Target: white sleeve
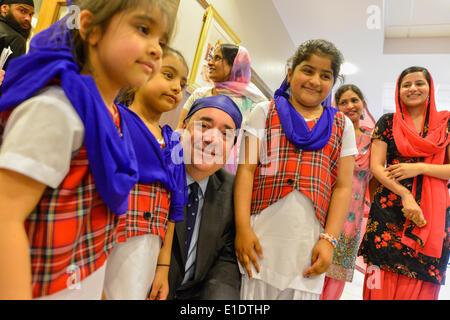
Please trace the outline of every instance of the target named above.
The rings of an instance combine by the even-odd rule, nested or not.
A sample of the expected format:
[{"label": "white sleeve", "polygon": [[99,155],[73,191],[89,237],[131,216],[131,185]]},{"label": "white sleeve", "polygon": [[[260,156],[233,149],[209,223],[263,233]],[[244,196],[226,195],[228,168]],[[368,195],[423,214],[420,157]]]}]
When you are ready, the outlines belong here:
[{"label": "white sleeve", "polygon": [[346,115],[345,118],[345,124],[342,141],[342,146],[340,156],[341,158],[344,157],[352,155],[357,155],[358,153],[353,123],[351,121]]},{"label": "white sleeve", "polygon": [[0,167],[23,174],[55,189],[61,183],[69,171],[72,155],[81,148],[84,140],[84,128],[83,123],[60,87],[52,86],[17,106],[8,119],[3,136],[3,142],[0,148]]},{"label": "white sleeve", "polygon": [[186,101],[182,108],[183,109],[187,110],[188,111],[189,111],[193,103],[196,99],[195,96],[195,92],[193,92]]},{"label": "white sleeve", "polygon": [[252,111],[249,115],[243,126],[245,134],[250,134],[256,136],[260,141],[264,141],[266,124],[268,114],[270,107],[270,101],[265,101],[256,105]]},{"label": "white sleeve", "polygon": [[[265,136],[265,131],[266,123],[268,112],[270,108],[270,101],[266,101],[258,104],[255,107],[244,124],[243,128],[246,134],[250,134],[257,137],[261,144],[264,140]],[[357,155],[358,151],[356,146],[356,142],[353,124],[349,118],[345,115],[345,123],[344,128],[342,145],[340,157],[343,157],[353,155]]]},{"label": "white sleeve", "polygon": [[[188,111],[190,110],[193,104],[197,99],[212,95],[212,89],[213,88],[199,88],[195,90],[194,91],[189,97],[186,101],[182,108]],[[211,92],[208,92],[209,89]]]},{"label": "white sleeve", "polygon": [[[262,144],[264,143],[266,122],[267,117],[270,106],[270,103],[263,102],[256,105],[242,125],[243,133],[243,137],[247,136],[252,135],[258,138],[259,147],[262,148]],[[245,149],[246,145],[245,143],[241,143],[239,155],[239,163],[245,163]],[[250,145],[249,150],[250,154],[256,156],[256,146]],[[256,160],[252,155],[252,159]]]}]

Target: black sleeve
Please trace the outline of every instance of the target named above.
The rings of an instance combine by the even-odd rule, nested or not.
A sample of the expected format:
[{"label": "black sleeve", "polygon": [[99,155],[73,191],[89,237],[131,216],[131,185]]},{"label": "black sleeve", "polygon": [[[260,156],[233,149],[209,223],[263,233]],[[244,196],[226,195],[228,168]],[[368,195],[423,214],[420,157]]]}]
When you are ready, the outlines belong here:
[{"label": "black sleeve", "polygon": [[214,263],[206,276],[201,290],[200,299],[203,300],[240,300],[240,295],[241,277],[235,252],[235,244],[234,246],[235,236],[234,207],[234,202],[232,192],[234,184],[234,175],[226,174],[228,182],[227,184],[230,188],[231,197],[226,201],[229,201],[227,213],[224,225],[223,232],[218,242],[219,251]]},{"label": "black sleeve", "polygon": [[224,245],[212,268],[209,271],[204,282],[201,292],[200,297],[201,300],[240,300],[240,291],[241,277],[235,253],[234,241],[235,235],[234,222],[222,239],[224,241]]},{"label": "black sleeve", "polygon": [[[5,64],[4,69],[5,70],[7,70],[7,67],[10,61],[15,58],[24,55],[26,52],[26,43],[22,37],[18,36],[12,39],[9,43],[5,44],[5,48],[10,47],[13,53],[10,55]],[[0,49],[3,50],[3,48]]]},{"label": "black sleeve", "polygon": [[389,114],[384,114],[378,121],[373,131],[372,138],[372,140],[376,140],[374,139],[380,140],[386,143],[389,143],[392,138],[393,113],[387,113]]}]

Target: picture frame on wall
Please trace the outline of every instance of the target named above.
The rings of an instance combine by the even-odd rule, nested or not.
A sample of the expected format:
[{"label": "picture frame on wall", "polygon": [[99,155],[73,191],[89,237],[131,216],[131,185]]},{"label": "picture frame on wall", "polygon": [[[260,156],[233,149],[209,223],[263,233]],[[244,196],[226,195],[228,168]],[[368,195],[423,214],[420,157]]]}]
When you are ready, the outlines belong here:
[{"label": "picture frame on wall", "polygon": [[60,19],[68,13],[69,8],[67,5],[66,0],[44,0],[42,4],[39,15],[35,30],[34,31],[34,35],[45,29]]},{"label": "picture frame on wall", "polygon": [[225,43],[230,43],[239,46],[242,42],[225,21],[213,7],[214,6],[208,6],[203,18],[203,24],[200,37],[197,48],[191,73],[189,78],[187,91],[191,93],[198,88],[212,85],[212,82],[208,78],[208,61],[213,56],[215,48],[219,45]]}]

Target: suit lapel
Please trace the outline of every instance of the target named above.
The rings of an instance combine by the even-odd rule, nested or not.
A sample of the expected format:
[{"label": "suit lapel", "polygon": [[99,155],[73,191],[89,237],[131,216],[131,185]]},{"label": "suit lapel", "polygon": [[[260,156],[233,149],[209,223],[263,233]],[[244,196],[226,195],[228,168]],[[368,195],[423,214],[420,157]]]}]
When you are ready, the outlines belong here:
[{"label": "suit lapel", "polygon": [[177,236],[178,240],[179,248],[181,254],[181,258],[183,263],[183,270],[184,272],[184,267],[186,263],[186,243],[185,245],[186,239],[186,208],[185,206],[183,210],[184,212],[184,220],[175,224],[175,232]]},{"label": "suit lapel", "polygon": [[197,247],[196,267],[195,270],[194,279],[199,279],[200,276],[206,273],[204,269],[207,264],[208,258],[214,254],[218,229],[220,226],[220,221],[222,214],[223,207],[219,202],[224,198],[221,194],[220,188],[222,184],[215,174],[210,177],[206,190],[205,198],[202,210],[202,215],[198,240]]}]

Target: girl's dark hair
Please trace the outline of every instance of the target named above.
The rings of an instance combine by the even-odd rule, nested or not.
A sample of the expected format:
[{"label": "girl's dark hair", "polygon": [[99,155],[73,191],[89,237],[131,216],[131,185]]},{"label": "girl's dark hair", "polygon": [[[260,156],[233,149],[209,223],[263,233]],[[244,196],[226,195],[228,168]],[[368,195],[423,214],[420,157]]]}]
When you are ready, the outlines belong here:
[{"label": "girl's dark hair", "polygon": [[234,61],[238,53],[239,49],[239,47],[233,44],[221,44],[220,47],[223,57],[226,61],[228,64],[228,65],[232,67],[234,63]]},{"label": "girl's dark hair", "polygon": [[326,40],[320,39],[314,39],[303,42],[298,48],[293,57],[290,58],[288,62],[288,66],[291,70],[293,72],[298,65],[302,62],[306,60],[310,59],[313,54],[321,56],[328,57],[331,59],[331,66],[333,73],[334,81],[335,83],[339,75],[341,66],[344,60],[342,53],[336,48],[334,44]]},{"label": "girl's dark hair", "polygon": [[336,106],[338,105],[341,97],[344,93],[350,90],[354,92],[360,99],[361,101],[365,102],[365,100],[364,96],[362,92],[356,85],[352,84],[345,84],[338,88],[338,89],[335,94],[334,98]]},{"label": "girl's dark hair", "polygon": [[166,47],[163,54],[162,58],[167,57],[165,56],[172,55],[178,57],[186,68],[188,75],[189,73],[189,67],[184,57],[181,52],[171,47]]},{"label": "girl's dark hair", "polygon": [[[134,102],[135,95],[139,88],[126,88],[122,89],[118,96],[117,101],[117,102],[122,104],[128,107]],[[189,73],[189,68],[185,59],[183,55],[177,50],[170,47],[166,47],[164,50],[162,58],[164,58],[167,56],[172,55],[179,58]]]},{"label": "girl's dark hair", "polygon": [[427,81],[429,86],[431,86],[431,77],[427,69],[423,67],[417,66],[412,66],[406,69],[400,74],[398,84],[398,88],[400,88],[403,78],[410,73],[421,72],[424,74],[425,78]]},{"label": "girl's dark hair", "polygon": [[[169,41],[172,35],[176,14],[176,9],[170,1],[164,0],[83,0],[74,0],[71,4],[78,7],[80,11],[87,10],[93,14],[93,20],[86,34],[87,38],[95,27],[100,26],[103,31],[107,28],[112,17],[119,12],[141,7],[150,10],[156,7],[160,9],[162,13],[168,21],[169,30],[168,31]],[[86,47],[85,42],[81,37],[79,31],[75,28],[72,32],[73,54],[76,61],[81,68],[85,64],[87,59],[86,54]]]}]

